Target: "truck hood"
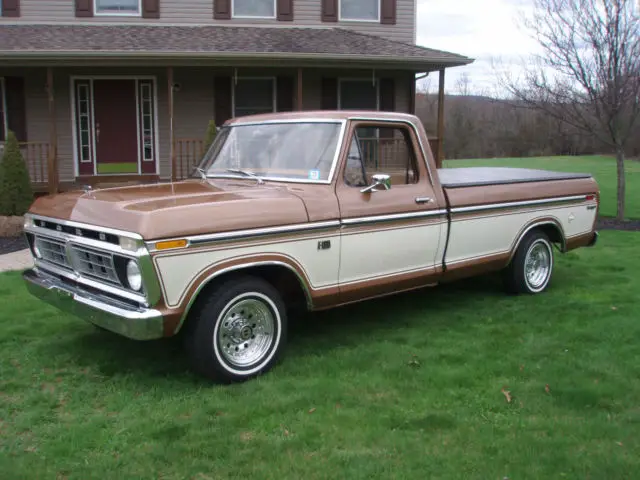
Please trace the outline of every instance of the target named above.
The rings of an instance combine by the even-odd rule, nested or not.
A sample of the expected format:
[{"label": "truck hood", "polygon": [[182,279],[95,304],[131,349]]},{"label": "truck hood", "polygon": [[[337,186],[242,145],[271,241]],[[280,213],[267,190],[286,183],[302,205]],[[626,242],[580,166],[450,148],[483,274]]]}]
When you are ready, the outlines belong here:
[{"label": "truck hood", "polygon": [[103,227],[107,227],[140,234],[146,240],[194,235],[308,222],[308,215],[303,201],[284,186],[271,184],[255,185],[241,181],[209,181],[189,180],[181,182],[121,187],[90,191],[76,191],[38,198],[32,206],[29,213],[64,220],[68,220]]}]

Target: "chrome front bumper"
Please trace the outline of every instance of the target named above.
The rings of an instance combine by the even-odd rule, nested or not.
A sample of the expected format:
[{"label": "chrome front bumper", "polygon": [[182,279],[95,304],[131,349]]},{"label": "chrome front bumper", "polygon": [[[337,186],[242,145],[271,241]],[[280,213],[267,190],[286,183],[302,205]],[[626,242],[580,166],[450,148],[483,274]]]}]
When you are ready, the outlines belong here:
[{"label": "chrome front bumper", "polygon": [[147,340],[160,338],[164,336],[163,315],[155,309],[139,308],[124,302],[120,302],[108,296],[90,292],[78,285],[64,282],[57,277],[49,274],[39,269],[29,269],[22,274],[27,287],[31,294],[40,299],[66,313],[70,313],[105,329],[129,338],[139,340]]}]

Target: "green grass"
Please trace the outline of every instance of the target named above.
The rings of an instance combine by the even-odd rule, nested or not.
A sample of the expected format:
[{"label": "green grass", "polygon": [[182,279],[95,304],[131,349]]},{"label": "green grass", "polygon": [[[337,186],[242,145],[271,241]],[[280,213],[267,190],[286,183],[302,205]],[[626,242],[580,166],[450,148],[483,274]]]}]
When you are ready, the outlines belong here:
[{"label": "green grass", "polygon": [[[452,160],[444,162],[446,167],[493,166],[533,168],[570,172],[591,173],[598,183],[601,190],[601,215],[612,217],[616,215],[617,182],[615,158],[606,156],[560,156],[556,157],[516,158],[469,160]],[[627,159],[626,164],[626,212],[625,217],[639,219],[640,215],[640,161]]]},{"label": "green grass", "polygon": [[[17,274],[0,274],[0,471],[3,479],[68,478],[79,479],[104,478],[220,479],[225,478],[321,479],[410,478],[482,479],[563,478],[624,479],[637,477],[640,467],[640,262],[638,233],[604,231],[599,245],[560,256],[550,290],[541,296],[504,296],[494,275],[310,315],[293,323],[287,355],[274,371],[254,381],[226,387],[209,384],[188,371],[181,349],[172,341],[138,343],[100,332],[79,319],[63,316],[28,296]],[[512,402],[508,404],[501,389],[511,392]]]}]

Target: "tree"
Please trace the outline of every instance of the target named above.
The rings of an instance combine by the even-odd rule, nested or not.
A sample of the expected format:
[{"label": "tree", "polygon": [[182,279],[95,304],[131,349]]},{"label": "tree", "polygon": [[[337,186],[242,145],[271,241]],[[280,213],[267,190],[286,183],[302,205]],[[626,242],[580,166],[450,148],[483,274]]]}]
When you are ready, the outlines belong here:
[{"label": "tree", "polygon": [[633,135],[634,127],[640,114],[640,18],[634,4],[636,0],[533,0],[533,13],[523,22],[540,47],[541,53],[534,55],[530,64],[519,79],[507,73],[499,74],[500,83],[516,100],[545,113],[593,136],[615,151],[617,171],[617,220],[624,220],[625,194],[625,150]]},{"label": "tree", "polygon": [[5,144],[4,151],[0,165],[0,215],[11,216],[22,216],[27,212],[33,200],[33,194],[29,174],[16,137],[12,131],[8,131]]}]

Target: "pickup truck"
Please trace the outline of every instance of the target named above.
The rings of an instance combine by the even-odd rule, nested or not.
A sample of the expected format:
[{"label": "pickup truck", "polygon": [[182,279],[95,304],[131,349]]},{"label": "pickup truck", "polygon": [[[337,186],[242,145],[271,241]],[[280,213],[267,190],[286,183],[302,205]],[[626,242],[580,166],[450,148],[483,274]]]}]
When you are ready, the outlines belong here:
[{"label": "pickup truck", "polygon": [[224,382],[245,380],[268,371],[282,355],[287,337],[287,318],[300,307],[320,310],[490,272],[501,272],[508,293],[539,294],[548,287],[554,266],[554,244],[561,253],[596,243],[595,225],[599,204],[599,187],[590,175],[511,168],[437,168],[422,124],[413,114],[361,111],[317,111],[248,116],[227,121],[191,177],[183,181],[69,192],[37,199],[25,219],[25,231],[35,266],[22,274],[31,294],[104,329],[133,339],[144,340],[181,335],[194,370],[211,379]]}]

